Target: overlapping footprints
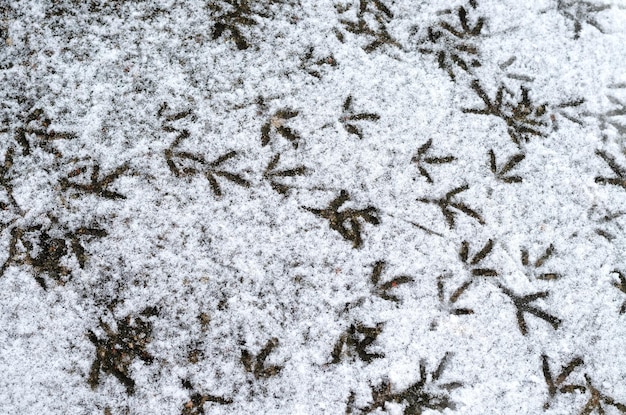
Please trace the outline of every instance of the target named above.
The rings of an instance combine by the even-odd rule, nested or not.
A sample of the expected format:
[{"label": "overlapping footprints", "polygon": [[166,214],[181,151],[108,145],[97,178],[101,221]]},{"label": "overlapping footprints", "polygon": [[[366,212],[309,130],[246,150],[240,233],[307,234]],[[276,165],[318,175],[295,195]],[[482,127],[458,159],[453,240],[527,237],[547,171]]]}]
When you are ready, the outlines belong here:
[{"label": "overlapping footprints", "polygon": [[576,394],[588,394],[588,399],[585,405],[578,414],[581,415],[589,415],[597,411],[598,414],[605,414],[605,408],[611,406],[615,408],[622,414],[626,413],[626,405],[620,402],[603,392],[595,386],[590,376],[586,373],[583,374],[584,382],[580,381],[568,381],[575,371],[584,365],[583,359],[578,356],[573,358],[566,365],[561,367],[559,374],[555,377],[550,366],[550,359],[545,353],[542,357],[542,370],[548,389],[549,398],[544,405],[544,409],[548,409],[557,395]]},{"label": "overlapping footprints", "polygon": [[[480,38],[485,21],[484,16],[475,17],[475,23],[470,23],[470,12],[474,12],[477,7],[477,2],[472,0],[468,3],[469,7],[459,6],[456,12],[450,9],[443,10],[439,14],[445,17],[427,28],[427,36],[418,41],[418,52],[435,55],[440,69],[445,70],[452,80],[456,80],[455,70],[460,69],[470,74],[473,68],[482,66],[479,60],[479,50],[475,42],[476,38]],[[450,22],[449,16],[453,16],[454,23]]]},{"label": "overlapping footprints", "polygon": [[96,348],[96,356],[91,368],[88,382],[93,389],[97,388],[101,380],[101,373],[113,375],[125,386],[126,392],[130,395],[134,394],[136,389],[136,381],[131,377],[130,368],[136,358],[149,365],[153,363],[154,357],[148,352],[147,348],[152,339],[152,323],[149,318],[158,315],[158,310],[153,307],[147,307],[137,315],[129,315],[115,322],[115,328],[101,320],[100,327],[104,332],[104,336],[99,336],[90,329],[86,335]]},{"label": "overlapping footprints", "polygon": [[395,403],[404,405],[403,414],[408,415],[417,415],[428,409],[439,411],[447,409],[456,410],[456,405],[449,395],[450,391],[462,386],[462,382],[454,381],[442,383],[441,379],[449,361],[453,354],[447,351],[434,370],[427,373],[425,360],[420,361],[419,370],[419,380],[403,390],[394,392],[394,387],[388,379],[384,379],[380,384],[371,387],[372,403],[362,409],[354,406],[354,395],[349,396],[346,414],[371,414],[379,409],[385,410],[388,403]]}]

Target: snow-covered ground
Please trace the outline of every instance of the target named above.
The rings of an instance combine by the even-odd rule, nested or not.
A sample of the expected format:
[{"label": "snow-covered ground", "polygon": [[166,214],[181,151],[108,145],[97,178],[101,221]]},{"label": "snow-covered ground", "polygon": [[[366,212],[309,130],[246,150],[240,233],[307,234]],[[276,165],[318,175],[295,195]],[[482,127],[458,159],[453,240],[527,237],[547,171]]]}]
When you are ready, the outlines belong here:
[{"label": "snow-covered ground", "polygon": [[626,3],[621,0],[318,1],[295,0],[113,1],[81,0],[0,1],[0,414],[563,414],[626,414]]}]

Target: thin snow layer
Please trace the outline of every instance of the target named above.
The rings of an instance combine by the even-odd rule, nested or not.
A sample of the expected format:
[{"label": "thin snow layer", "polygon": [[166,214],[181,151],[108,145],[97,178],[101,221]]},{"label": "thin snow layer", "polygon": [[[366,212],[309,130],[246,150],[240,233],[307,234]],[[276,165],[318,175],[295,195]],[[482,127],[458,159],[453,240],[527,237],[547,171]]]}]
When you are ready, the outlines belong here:
[{"label": "thin snow layer", "polygon": [[349,2],[291,0],[127,1],[5,1],[0,7],[0,223],[0,413],[5,414],[360,414],[557,414],[626,413],[626,207],[626,4],[622,1],[418,1],[365,0]]}]

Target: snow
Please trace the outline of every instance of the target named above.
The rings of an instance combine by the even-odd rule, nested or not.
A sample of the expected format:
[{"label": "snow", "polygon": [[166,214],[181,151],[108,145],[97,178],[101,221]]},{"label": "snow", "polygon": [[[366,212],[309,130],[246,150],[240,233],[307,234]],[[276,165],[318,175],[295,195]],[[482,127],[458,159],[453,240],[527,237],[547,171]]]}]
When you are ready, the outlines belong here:
[{"label": "snow", "polygon": [[[288,0],[250,2],[241,0],[88,2],[68,1],[8,1],[0,7],[0,303],[0,414],[151,414],[155,413],[382,414],[555,414],[626,413],[626,304],[625,212],[626,200],[626,3],[620,1],[547,0],[527,2],[485,0],[430,2],[367,0],[347,2]],[[236,6],[253,24],[219,30]],[[128,321],[142,336],[101,347],[123,330]],[[370,34],[349,31],[361,18]],[[559,379],[565,367],[583,359]],[[383,262],[378,281],[372,273]],[[524,158],[506,167],[520,153]]]}]

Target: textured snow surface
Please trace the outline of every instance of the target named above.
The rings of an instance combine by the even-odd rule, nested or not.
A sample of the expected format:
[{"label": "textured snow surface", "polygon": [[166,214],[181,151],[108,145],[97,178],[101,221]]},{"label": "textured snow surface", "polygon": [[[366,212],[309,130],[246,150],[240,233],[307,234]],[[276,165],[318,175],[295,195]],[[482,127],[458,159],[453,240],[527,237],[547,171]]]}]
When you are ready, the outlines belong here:
[{"label": "textured snow surface", "polygon": [[1,1],[0,8],[0,414],[561,414],[626,414],[626,3],[620,0],[331,1],[281,0],[129,1]]}]

